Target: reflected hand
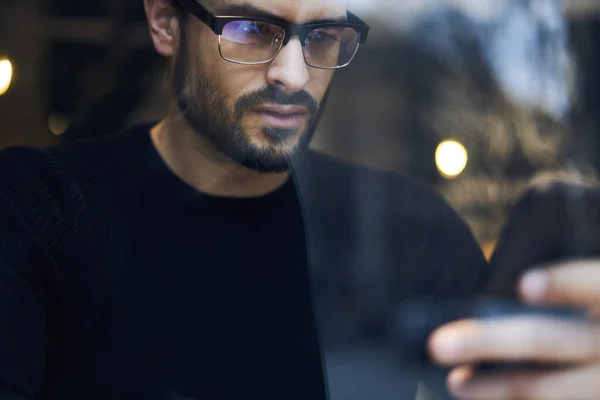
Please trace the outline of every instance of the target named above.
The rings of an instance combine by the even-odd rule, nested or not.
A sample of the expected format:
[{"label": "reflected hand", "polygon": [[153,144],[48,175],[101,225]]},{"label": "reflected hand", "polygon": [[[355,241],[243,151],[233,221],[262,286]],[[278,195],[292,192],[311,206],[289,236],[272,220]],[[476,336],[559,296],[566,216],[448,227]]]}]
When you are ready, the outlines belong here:
[{"label": "reflected hand", "polygon": [[[450,366],[463,365],[454,369],[448,379],[448,386],[451,393],[461,399],[488,399],[492,400],[515,399],[523,400],[536,399],[550,399],[571,400],[600,399],[600,317],[600,260],[570,262],[527,274],[520,283],[520,292],[525,302],[538,305],[564,305],[584,308],[590,312],[591,318],[589,323],[561,321],[547,317],[520,317],[485,321],[469,320],[454,322],[438,329],[430,338],[429,345],[432,357],[438,364]],[[500,373],[483,377],[476,376],[469,365],[491,361],[518,361],[549,362],[560,367],[547,371]]]}]

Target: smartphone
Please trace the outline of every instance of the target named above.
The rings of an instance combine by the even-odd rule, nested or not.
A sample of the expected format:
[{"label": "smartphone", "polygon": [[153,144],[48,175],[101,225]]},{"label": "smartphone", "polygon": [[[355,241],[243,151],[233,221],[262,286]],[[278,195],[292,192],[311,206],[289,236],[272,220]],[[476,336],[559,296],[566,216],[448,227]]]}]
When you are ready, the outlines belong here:
[{"label": "smartphone", "polygon": [[518,299],[517,289],[520,278],[529,270],[536,267],[543,267],[562,261],[572,259],[600,257],[600,188],[586,185],[563,183],[554,183],[546,186],[534,186],[519,198],[511,209],[495,250],[490,260],[492,275],[484,292],[486,296],[501,298]]},{"label": "smartphone", "polygon": [[[427,345],[430,335],[439,327],[455,320],[471,318],[485,319],[509,317],[524,315],[542,315],[582,321],[588,318],[583,310],[560,307],[545,307],[529,306],[520,302],[517,288],[521,277],[533,267],[543,267],[556,262],[577,258],[600,257],[600,188],[562,183],[558,183],[543,187],[532,187],[517,200],[511,210],[497,246],[490,261],[492,273],[488,284],[477,297],[441,300],[421,298],[408,300],[399,309],[395,331],[401,361],[422,365],[430,364]],[[494,372],[500,370],[551,368],[551,365],[520,363],[495,363],[475,366],[479,373]]]}]

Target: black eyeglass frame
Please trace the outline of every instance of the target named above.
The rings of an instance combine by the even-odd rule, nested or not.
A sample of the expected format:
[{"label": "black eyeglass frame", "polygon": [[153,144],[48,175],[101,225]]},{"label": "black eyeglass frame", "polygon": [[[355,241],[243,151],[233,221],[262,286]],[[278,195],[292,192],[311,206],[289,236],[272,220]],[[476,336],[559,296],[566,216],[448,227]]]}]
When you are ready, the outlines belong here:
[{"label": "black eyeglass frame", "polygon": [[[227,61],[240,64],[253,65],[265,64],[270,62],[275,59],[281,50],[289,41],[294,36],[299,36],[303,49],[307,37],[310,32],[316,29],[323,28],[351,28],[356,30],[359,36],[358,41],[359,45],[366,43],[370,27],[361,19],[351,12],[347,11],[348,22],[313,22],[306,24],[295,25],[283,20],[268,18],[245,16],[216,16],[195,0],[176,0],[183,8],[208,26],[215,34],[219,36],[219,50],[221,57]],[[285,33],[282,44],[277,52],[269,60],[258,62],[243,62],[225,58],[221,52],[220,43],[220,39],[225,26],[229,23],[242,20],[249,20],[267,23],[281,27]],[[313,66],[305,59],[306,63],[314,68],[321,69],[337,69],[342,68],[350,64],[358,51],[359,46],[357,46],[356,50],[348,62],[344,65],[333,67],[325,67]]]}]

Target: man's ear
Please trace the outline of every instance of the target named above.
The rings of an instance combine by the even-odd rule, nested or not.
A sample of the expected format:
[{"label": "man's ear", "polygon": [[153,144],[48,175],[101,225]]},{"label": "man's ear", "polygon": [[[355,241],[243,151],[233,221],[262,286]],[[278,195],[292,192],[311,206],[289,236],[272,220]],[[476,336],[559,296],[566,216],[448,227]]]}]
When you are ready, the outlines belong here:
[{"label": "man's ear", "polygon": [[149,26],[150,33],[154,46],[158,53],[166,57],[174,56],[175,51],[175,39],[178,33],[179,23],[177,11],[172,5],[170,0],[144,0],[144,6]]}]

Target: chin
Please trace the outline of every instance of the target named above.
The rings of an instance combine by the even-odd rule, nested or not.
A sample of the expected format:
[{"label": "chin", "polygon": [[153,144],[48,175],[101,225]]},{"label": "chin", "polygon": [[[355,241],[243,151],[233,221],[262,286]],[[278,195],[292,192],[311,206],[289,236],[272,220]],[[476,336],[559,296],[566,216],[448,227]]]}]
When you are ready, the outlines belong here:
[{"label": "chin", "polygon": [[273,143],[271,140],[263,138],[262,140],[252,140],[253,144],[248,148],[242,157],[238,159],[241,165],[247,168],[255,170],[262,173],[281,173],[290,171],[290,161],[291,157],[305,150],[305,146],[301,146],[301,141],[296,138],[288,140],[284,143]]},{"label": "chin", "polygon": [[258,157],[255,155],[246,157],[240,160],[239,161],[241,165],[249,169],[265,174],[269,174],[284,173],[289,171],[291,167],[289,156],[285,155],[273,154],[268,156],[264,154]]},{"label": "chin", "polygon": [[263,173],[282,173],[290,171],[290,159],[297,154],[302,153],[307,150],[314,133],[314,129],[285,129],[268,127],[264,126],[254,126],[253,129],[241,130],[237,140],[233,146],[228,146],[226,153],[244,167]]},{"label": "chin", "polygon": [[273,128],[266,126],[260,125],[244,131],[245,140],[257,150],[262,151],[272,151],[285,152],[292,151],[300,142],[306,130]]},{"label": "chin", "polygon": [[295,152],[302,142],[305,135],[302,131],[296,130],[289,130],[275,129],[266,127],[262,127],[258,132],[254,132],[246,136],[248,141],[256,152],[264,152],[274,154],[288,155]]}]

